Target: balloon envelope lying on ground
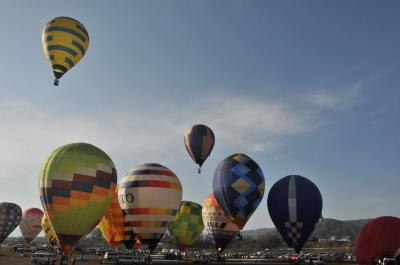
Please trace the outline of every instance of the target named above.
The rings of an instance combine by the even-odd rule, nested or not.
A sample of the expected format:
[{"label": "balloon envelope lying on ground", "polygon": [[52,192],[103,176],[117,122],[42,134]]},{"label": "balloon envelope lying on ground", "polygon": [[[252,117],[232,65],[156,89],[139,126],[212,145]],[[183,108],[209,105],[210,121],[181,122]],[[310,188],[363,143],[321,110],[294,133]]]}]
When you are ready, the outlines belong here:
[{"label": "balloon envelope lying on ground", "polygon": [[181,184],[177,176],[169,169],[159,164],[151,163],[134,167],[128,171],[122,179],[119,185],[118,196],[119,203],[125,215],[125,222],[129,223],[141,243],[147,245],[152,252],[167,229],[169,222],[174,220],[182,199],[182,189]]},{"label": "balloon envelope lying on ground", "polygon": [[219,205],[214,195],[215,194],[210,194],[203,202],[202,214],[203,220],[207,234],[211,238],[214,245],[217,251],[219,252],[223,251],[226,247],[238,233],[239,229],[237,225],[230,220]]},{"label": "balloon envelope lying on ground", "polygon": [[23,212],[21,221],[19,225],[22,235],[25,240],[28,244],[35,239],[37,235],[41,232],[42,228],[41,224],[44,213],[43,211],[37,208],[32,208],[28,209]]},{"label": "balloon envelope lying on ground", "polygon": [[290,175],[280,180],[273,185],[268,196],[268,208],[270,216],[274,224],[278,231],[289,246],[294,248],[297,253],[299,253],[313,231],[321,216],[322,208],[322,199],[321,194],[316,185],[309,180],[299,175]]},{"label": "balloon envelope lying on ground", "polygon": [[256,162],[246,155],[244,154],[233,154],[222,161],[216,168],[213,178],[213,191],[218,203],[228,217],[241,229],[242,229],[260,203],[264,194],[265,184],[263,172]]},{"label": "balloon envelope lying on ground", "polygon": [[22,217],[22,212],[20,207],[16,204],[7,202],[2,202],[4,203],[0,203],[0,243],[2,243],[14,230],[18,225],[19,224]]},{"label": "balloon envelope lying on ground", "polygon": [[43,164],[39,177],[39,184],[42,204],[51,223],[57,235],[58,242],[65,253],[70,253],[73,247],[79,240],[83,236],[93,230],[100,221],[110,204],[116,188],[117,175],[114,164],[108,155],[98,148],[90,144],[84,143],[76,143],[63,146],[54,150]]},{"label": "balloon envelope lying on ground", "polygon": [[359,233],[356,240],[355,249],[358,264],[372,264],[382,257],[397,257],[400,253],[400,218],[388,216],[384,216],[374,219],[366,224]]},{"label": "balloon envelope lying on ground", "polygon": [[202,206],[196,203],[189,201],[182,201],[181,205],[177,214],[176,219],[169,224],[168,229],[170,233],[174,238],[176,242],[178,250],[184,251],[188,247],[195,243],[203,231],[204,230],[204,226],[202,218]]}]

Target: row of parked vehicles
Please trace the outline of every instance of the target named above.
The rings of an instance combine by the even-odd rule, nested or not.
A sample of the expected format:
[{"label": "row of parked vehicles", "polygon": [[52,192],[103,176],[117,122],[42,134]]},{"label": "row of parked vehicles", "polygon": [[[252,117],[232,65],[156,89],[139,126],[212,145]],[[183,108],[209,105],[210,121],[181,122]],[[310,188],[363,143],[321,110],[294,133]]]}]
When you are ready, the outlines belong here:
[{"label": "row of parked vehicles", "polygon": [[151,259],[150,255],[143,256],[138,254],[139,253],[122,253],[110,252],[106,252],[105,251],[104,256],[101,256],[100,261],[101,264],[116,264],[120,265],[131,264],[138,264],[144,262],[146,265],[146,263],[150,264],[151,263]]},{"label": "row of parked vehicles", "polygon": [[42,251],[37,251],[32,254],[30,260],[33,264],[44,265],[55,265],[56,261],[57,261],[57,257],[55,253],[46,252]]}]

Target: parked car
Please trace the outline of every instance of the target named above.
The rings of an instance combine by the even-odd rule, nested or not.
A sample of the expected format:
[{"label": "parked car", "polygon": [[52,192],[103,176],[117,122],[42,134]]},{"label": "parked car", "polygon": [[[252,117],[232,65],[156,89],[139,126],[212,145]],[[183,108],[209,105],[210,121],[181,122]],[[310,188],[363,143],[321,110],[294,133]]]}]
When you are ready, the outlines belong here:
[{"label": "parked car", "polygon": [[24,244],[14,244],[12,249],[14,252],[18,250],[19,249],[23,249],[24,248]]},{"label": "parked car", "polygon": [[197,255],[193,257],[192,262],[192,263],[197,264],[210,264],[210,260],[208,256],[204,255]]},{"label": "parked car", "polygon": [[138,257],[136,257],[132,255],[121,255],[118,259],[118,264],[124,265],[125,264],[138,264]]},{"label": "parked car", "polygon": [[164,259],[182,259],[182,255],[180,253],[170,252],[168,254],[167,252],[164,256]]},{"label": "parked car", "polygon": [[323,265],[324,263],[324,259],[322,257],[318,256],[311,256],[306,258],[304,259],[306,260],[304,260],[306,264],[315,265]]},{"label": "parked car", "polygon": [[21,253],[20,255],[24,257],[27,257],[32,255],[34,251],[33,249],[29,248],[25,248],[20,251]]},{"label": "parked car", "polygon": [[396,259],[392,258],[385,258],[387,257],[383,258],[380,264],[385,265],[397,265],[397,263]]},{"label": "parked car", "polygon": [[78,255],[73,257],[75,260],[76,261],[87,261],[88,260],[86,256],[82,255]]},{"label": "parked car", "polygon": [[100,263],[105,264],[118,264],[118,257],[117,253],[113,252],[105,252],[105,253],[100,262]]},{"label": "parked car", "polygon": [[56,255],[52,253],[42,252],[36,252],[34,253],[33,253],[30,259],[30,261],[34,264],[39,264],[54,265],[56,262]]}]

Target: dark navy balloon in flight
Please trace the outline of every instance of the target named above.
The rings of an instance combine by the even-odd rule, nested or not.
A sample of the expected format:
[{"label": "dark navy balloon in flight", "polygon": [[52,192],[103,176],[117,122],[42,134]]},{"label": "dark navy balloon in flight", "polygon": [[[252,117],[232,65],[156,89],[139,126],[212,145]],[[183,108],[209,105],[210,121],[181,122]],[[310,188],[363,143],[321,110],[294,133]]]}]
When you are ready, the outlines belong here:
[{"label": "dark navy balloon in flight", "polygon": [[304,245],[313,231],[321,216],[322,208],[322,199],[320,191],[315,184],[306,178],[298,175],[291,175],[281,179],[272,186],[268,196],[268,208],[270,216],[275,226],[287,244],[295,249],[298,254]]}]

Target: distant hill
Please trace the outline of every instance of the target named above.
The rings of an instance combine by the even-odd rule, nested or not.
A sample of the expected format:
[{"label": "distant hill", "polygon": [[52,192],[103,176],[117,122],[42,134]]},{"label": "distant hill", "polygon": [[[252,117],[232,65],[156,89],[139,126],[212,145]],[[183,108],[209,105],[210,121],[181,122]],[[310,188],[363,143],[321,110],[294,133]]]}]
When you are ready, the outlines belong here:
[{"label": "distant hill", "polygon": [[[328,218],[326,218],[318,223],[312,236],[320,239],[327,239],[333,236],[339,238],[346,236],[350,236],[351,239],[355,239],[358,233],[366,223],[372,219],[348,220],[344,221]],[[249,238],[256,238],[261,236],[269,235],[267,236],[277,235],[278,233],[275,228],[260,228],[262,229],[249,230],[243,231],[243,236]]]},{"label": "distant hill", "polygon": [[351,239],[355,239],[362,228],[365,224],[371,220],[371,219],[350,220],[346,221],[341,221],[339,220],[326,218],[318,223],[314,231],[313,236],[326,239],[332,236],[341,237],[346,236],[350,236]]},{"label": "distant hill", "polygon": [[261,229],[250,230],[246,230],[242,232],[242,235],[247,238],[255,238],[260,236],[271,235],[275,235],[278,233],[276,229],[274,228],[259,228]]}]

